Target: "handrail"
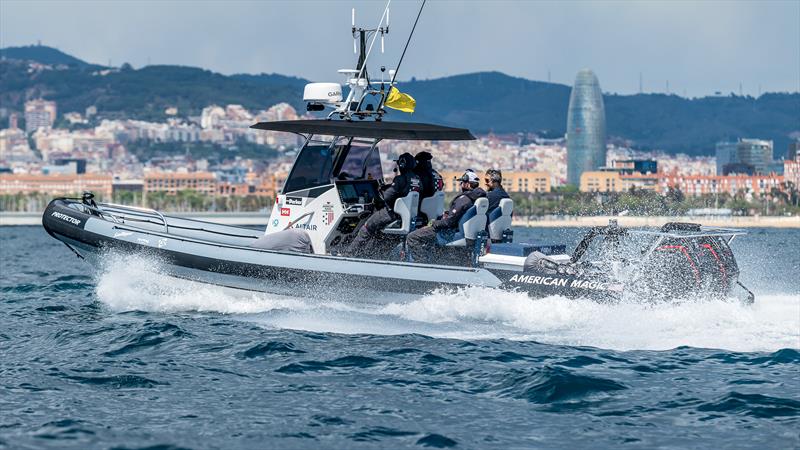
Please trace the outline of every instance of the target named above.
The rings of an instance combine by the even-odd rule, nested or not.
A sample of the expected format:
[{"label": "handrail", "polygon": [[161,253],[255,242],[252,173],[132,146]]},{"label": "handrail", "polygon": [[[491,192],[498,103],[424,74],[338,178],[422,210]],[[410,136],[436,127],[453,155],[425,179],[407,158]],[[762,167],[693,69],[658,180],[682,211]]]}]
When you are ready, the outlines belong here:
[{"label": "handrail", "polygon": [[[164,215],[158,211],[153,209],[140,207],[123,205],[111,203],[99,203],[97,208],[99,213],[107,212],[99,207],[105,207],[111,210],[116,210],[124,213],[126,210],[136,212],[153,214],[160,218],[163,224],[165,233],[169,233],[169,227],[166,219]],[[90,209],[94,207],[89,206]]]}]

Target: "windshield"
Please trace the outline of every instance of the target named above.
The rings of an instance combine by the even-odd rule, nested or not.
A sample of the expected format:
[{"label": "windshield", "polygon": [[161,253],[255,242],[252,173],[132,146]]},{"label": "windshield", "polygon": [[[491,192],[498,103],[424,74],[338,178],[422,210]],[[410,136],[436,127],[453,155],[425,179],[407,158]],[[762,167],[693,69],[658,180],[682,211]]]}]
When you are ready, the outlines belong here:
[{"label": "windshield", "polygon": [[373,150],[371,146],[360,146],[352,145],[340,170],[338,176],[339,179],[382,179],[383,176],[381,166],[380,156],[377,146]]},{"label": "windshield", "polygon": [[287,193],[316,187],[326,185],[331,183],[331,174],[333,166],[333,155],[328,145],[308,145],[302,149],[296,160],[291,172],[287,179],[283,189],[283,193]]}]

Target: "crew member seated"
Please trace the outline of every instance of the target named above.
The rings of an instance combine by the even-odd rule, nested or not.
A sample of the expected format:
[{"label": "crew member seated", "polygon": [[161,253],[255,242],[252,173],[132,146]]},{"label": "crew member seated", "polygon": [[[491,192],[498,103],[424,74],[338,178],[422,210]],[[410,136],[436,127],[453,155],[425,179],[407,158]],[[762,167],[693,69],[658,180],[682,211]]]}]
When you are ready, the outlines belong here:
[{"label": "crew member seated", "polygon": [[489,202],[487,213],[490,214],[495,208],[499,207],[501,199],[511,198],[502,186],[502,174],[500,170],[496,169],[490,169],[486,171],[484,181],[487,187],[487,198]]},{"label": "crew member seated", "polygon": [[430,226],[420,228],[410,233],[407,237],[407,244],[410,255],[414,261],[420,262],[429,260],[437,246],[441,246],[445,243],[453,241],[459,225],[459,221],[462,217],[473,205],[478,198],[486,197],[486,192],[479,187],[479,177],[471,170],[467,170],[459,179],[462,193],[453,199],[448,210],[441,219],[433,221]]},{"label": "crew member seated", "polygon": [[441,176],[437,171],[433,169],[431,161],[433,156],[428,151],[422,151],[415,155],[416,164],[414,168],[414,173],[419,177],[421,185],[420,200],[419,204],[420,206],[419,216],[423,224],[427,224],[429,219],[435,219],[435,217],[428,218],[422,210],[422,200],[433,196],[438,191],[443,190],[443,181]]},{"label": "crew member seated", "polygon": [[375,206],[376,210],[359,230],[357,235],[348,248],[346,253],[352,256],[374,256],[378,235],[382,229],[400,217],[393,210],[396,199],[407,196],[412,191],[420,192],[420,180],[413,172],[415,161],[414,157],[408,153],[404,153],[395,160],[400,174],[394,177],[392,183],[382,187],[382,194],[375,199]]}]

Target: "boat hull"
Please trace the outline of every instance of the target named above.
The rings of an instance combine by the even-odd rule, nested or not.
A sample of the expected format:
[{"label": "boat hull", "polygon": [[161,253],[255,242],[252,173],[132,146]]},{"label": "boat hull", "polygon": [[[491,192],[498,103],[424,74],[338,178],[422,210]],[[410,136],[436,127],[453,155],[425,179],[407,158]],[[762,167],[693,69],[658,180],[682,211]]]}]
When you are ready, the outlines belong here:
[{"label": "boat hull", "polygon": [[[159,269],[170,276],[237,289],[293,295],[298,294],[336,298],[343,292],[380,292],[424,294],[443,288],[460,288],[474,286],[526,292],[535,297],[549,296],[612,298],[616,295],[615,288],[602,280],[514,271],[348,258],[335,256],[278,252],[184,236],[128,223],[116,223],[79,210],[64,200],[53,200],[43,215],[43,226],[51,236],[63,242],[81,257],[101,266],[111,253],[144,255],[157,261]],[[241,230],[250,233],[250,239],[260,234],[252,230]]]}]

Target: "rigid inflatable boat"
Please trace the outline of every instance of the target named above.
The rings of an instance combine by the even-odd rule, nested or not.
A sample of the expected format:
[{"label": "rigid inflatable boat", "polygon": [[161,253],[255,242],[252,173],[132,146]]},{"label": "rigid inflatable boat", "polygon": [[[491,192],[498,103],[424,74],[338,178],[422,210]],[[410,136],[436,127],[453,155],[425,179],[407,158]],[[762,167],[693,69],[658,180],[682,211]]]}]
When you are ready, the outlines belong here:
[{"label": "rigid inflatable boat", "polygon": [[658,229],[638,230],[620,228],[615,223],[592,229],[569,255],[564,244],[545,242],[514,242],[511,227],[513,202],[506,198],[494,211],[487,211],[487,199],[479,198],[460,220],[455,238],[437,250],[435,263],[412,261],[405,250],[405,237],[421,224],[418,217],[437,218],[445,212],[443,191],[421,200],[416,191],[396,200],[393,209],[400,219],[383,229],[381,239],[386,245],[381,257],[370,259],[347,257],[343,252],[374,209],[384,176],[379,145],[383,140],[474,140],[469,130],[421,123],[383,121],[394,88],[395,71],[388,82],[373,82],[366,73],[367,37],[385,34],[383,28],[364,30],[353,27],[353,33],[362,50],[355,69],[342,70],[350,91],[345,99],[339,83],[311,83],[305,87],[304,98],[310,111],[333,109],[326,119],[267,122],[251,125],[256,129],[294,133],[303,137],[293,166],[272,209],[265,229],[258,230],[174,217],[150,209],[96,202],[90,192],[79,198],[57,198],[46,207],[42,222],[48,233],[83,258],[100,264],[110,252],[146,254],[159,259],[168,275],[231,288],[268,292],[322,291],[352,289],[393,293],[425,293],[436,289],[474,286],[527,292],[533,297],[556,295],[612,301],[629,295],[655,300],[692,297],[727,297],[740,291],[751,301],[753,296],[738,282],[739,271],[729,244],[741,230],[703,227],[696,224],[669,223]]}]

